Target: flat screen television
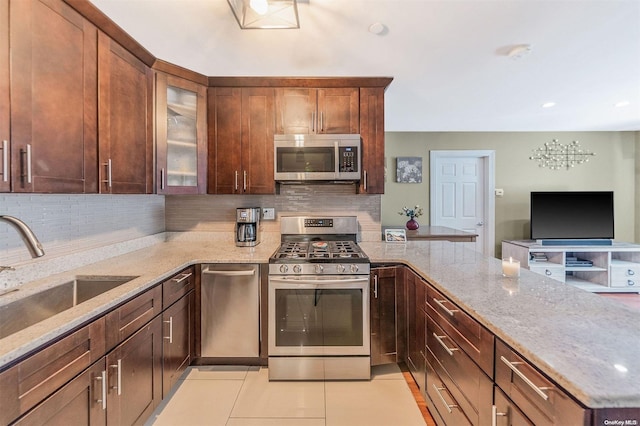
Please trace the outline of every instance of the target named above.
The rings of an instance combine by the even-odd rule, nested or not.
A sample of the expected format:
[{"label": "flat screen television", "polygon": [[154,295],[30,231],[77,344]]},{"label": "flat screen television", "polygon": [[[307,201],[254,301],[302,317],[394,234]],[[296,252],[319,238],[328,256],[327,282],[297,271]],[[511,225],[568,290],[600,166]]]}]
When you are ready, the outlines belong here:
[{"label": "flat screen television", "polygon": [[557,191],[555,192],[531,192],[530,207],[530,228],[532,240],[551,240],[614,239],[614,203],[612,191]]}]

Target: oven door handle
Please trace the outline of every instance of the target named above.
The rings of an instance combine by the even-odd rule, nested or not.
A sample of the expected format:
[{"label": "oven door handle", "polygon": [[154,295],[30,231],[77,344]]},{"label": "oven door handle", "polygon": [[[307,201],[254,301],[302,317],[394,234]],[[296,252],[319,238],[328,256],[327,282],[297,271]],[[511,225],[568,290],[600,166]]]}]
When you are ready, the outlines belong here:
[{"label": "oven door handle", "polygon": [[349,283],[368,282],[368,275],[361,278],[337,278],[329,280],[313,279],[299,279],[295,277],[278,277],[270,276],[269,279],[270,282],[275,282],[291,284],[308,284],[319,285],[331,283],[335,283],[344,284]]}]

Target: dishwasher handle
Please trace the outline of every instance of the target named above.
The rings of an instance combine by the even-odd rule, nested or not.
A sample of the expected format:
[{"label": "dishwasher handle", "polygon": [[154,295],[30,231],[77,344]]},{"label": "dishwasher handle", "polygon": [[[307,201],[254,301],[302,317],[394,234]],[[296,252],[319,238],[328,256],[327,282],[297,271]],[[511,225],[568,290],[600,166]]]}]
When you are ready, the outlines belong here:
[{"label": "dishwasher handle", "polygon": [[217,270],[203,269],[201,273],[209,275],[228,276],[254,276],[256,272],[256,269],[235,271],[229,270]]}]

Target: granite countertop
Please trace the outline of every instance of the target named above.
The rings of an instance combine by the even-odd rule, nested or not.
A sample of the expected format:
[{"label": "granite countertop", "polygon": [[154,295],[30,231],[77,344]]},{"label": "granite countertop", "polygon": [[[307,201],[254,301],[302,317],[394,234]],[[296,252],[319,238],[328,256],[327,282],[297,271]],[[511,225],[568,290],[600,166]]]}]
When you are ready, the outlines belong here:
[{"label": "granite countertop", "polygon": [[[402,263],[409,266],[466,311],[497,336],[523,355],[586,406],[593,408],[612,407],[640,407],[640,311],[523,269],[518,281],[501,277],[501,260],[484,256],[465,247],[470,243],[454,243],[446,241],[410,241],[405,243],[363,242],[359,244],[373,263]],[[49,341],[71,330],[191,265],[203,263],[266,263],[278,246],[278,240],[267,241],[250,248],[235,247],[234,242],[177,240],[164,242],[24,284],[19,291],[3,296],[2,304],[72,279],[77,275],[126,275],[138,278],[19,332],[0,340],[0,368],[29,353]]]},{"label": "granite countertop", "polygon": [[361,246],[373,263],[399,262],[408,265],[502,340],[525,357],[583,404],[591,408],[618,407],[640,407],[640,311],[601,296],[581,290],[523,269],[518,280],[501,277],[501,260],[484,256],[466,248],[467,243],[409,241],[403,244],[362,242]]}]

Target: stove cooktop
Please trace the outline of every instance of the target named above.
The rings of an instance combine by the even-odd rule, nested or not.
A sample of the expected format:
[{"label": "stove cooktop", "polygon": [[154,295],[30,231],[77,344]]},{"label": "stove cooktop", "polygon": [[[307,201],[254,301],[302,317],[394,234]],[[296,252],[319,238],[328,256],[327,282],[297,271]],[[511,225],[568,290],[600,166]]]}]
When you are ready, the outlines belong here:
[{"label": "stove cooktop", "polygon": [[364,254],[356,243],[352,241],[300,241],[296,242],[283,242],[279,248],[270,260],[273,263],[278,263],[289,262],[294,263],[298,262],[329,263],[333,262],[346,263],[359,263],[368,262],[368,257]]}]

